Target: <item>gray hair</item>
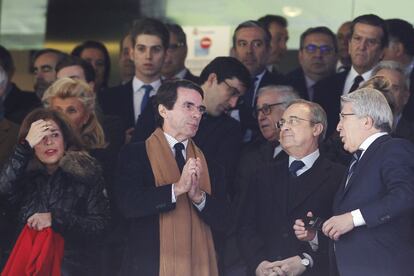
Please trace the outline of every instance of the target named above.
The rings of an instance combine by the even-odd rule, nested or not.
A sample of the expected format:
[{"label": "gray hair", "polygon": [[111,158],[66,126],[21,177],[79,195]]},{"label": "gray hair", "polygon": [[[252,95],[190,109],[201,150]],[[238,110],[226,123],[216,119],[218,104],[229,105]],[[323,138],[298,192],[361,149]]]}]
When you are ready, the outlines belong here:
[{"label": "gray hair", "polygon": [[320,143],[325,139],[327,128],[328,125],[326,112],[324,110],[320,105],[314,102],[309,101],[302,99],[298,99],[293,101],[287,106],[289,107],[295,104],[299,104],[306,105],[310,110],[311,116],[310,121],[314,124],[320,123],[323,127],[323,131],[322,132],[320,136],[319,134],[318,142]]},{"label": "gray hair", "polygon": [[347,95],[341,96],[341,106],[348,102],[352,104],[352,111],[359,117],[368,116],[372,119],[374,123],[374,127],[380,131],[391,132],[393,123],[393,115],[390,107],[384,95],[379,91],[375,89],[369,88],[363,88],[355,91]]},{"label": "gray hair", "polygon": [[408,91],[410,86],[410,78],[408,77],[407,76],[404,68],[402,64],[398,62],[390,60],[386,60],[378,63],[374,68],[372,74],[372,76],[374,76],[381,70],[391,70],[401,74],[404,78],[404,85],[406,86],[405,89],[406,90]]},{"label": "gray hair", "polygon": [[279,105],[285,109],[289,106],[291,102],[295,100],[300,99],[297,92],[292,88],[294,87],[283,85],[269,85],[263,87],[259,89],[257,93],[257,97],[261,97],[259,96],[266,93],[275,94],[282,98],[283,104]]}]

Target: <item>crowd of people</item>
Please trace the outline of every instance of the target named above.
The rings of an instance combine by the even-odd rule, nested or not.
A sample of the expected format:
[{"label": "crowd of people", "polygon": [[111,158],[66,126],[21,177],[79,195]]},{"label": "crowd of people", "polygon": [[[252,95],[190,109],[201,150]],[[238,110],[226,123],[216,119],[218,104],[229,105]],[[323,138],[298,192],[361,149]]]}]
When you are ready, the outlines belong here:
[{"label": "crowd of people", "polygon": [[383,19],[373,14],[365,14],[341,25],[336,34],[326,26],[312,26],[301,34],[298,55],[299,67],[286,75],[282,74],[280,61],[287,51],[288,21],[282,16],[270,15],[240,23],[234,30],[230,56],[216,57],[195,77],[185,65],[188,48],[185,34],[181,26],[150,18],[139,18],[120,40],[119,65],[121,75],[118,86],[107,87],[111,66],[108,52],[103,42],[85,41],[68,53],[48,48],[35,53],[31,62],[35,83],[33,92],[23,91],[12,81],[15,68],[10,52],[0,45],[0,261],[1,275],[23,275],[36,271],[37,275],[224,275],[320,275],[360,276],[365,275],[412,275],[410,261],[414,256],[414,84],[414,27],[402,19]]}]

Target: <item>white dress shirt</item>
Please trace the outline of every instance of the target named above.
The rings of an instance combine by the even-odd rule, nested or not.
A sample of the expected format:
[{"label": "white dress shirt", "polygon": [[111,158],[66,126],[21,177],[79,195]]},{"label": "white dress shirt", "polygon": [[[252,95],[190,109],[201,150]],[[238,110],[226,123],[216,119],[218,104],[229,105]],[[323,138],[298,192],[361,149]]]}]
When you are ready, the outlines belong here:
[{"label": "white dress shirt", "polygon": [[[354,82],[355,77],[359,75],[361,75],[353,68],[355,67],[351,67],[351,69],[348,74],[346,78],[344,86],[342,95],[344,95],[348,94]],[[366,81],[370,78],[371,78],[373,69],[370,70],[362,74],[363,80],[359,85],[360,86]]]},{"label": "white dress shirt", "polygon": [[156,94],[156,93],[158,89],[161,85],[161,79],[157,79],[157,80],[151,83],[145,83],[140,80],[135,76],[134,77],[132,83],[134,93],[133,94],[133,103],[134,107],[135,121],[136,121],[141,113],[141,104],[144,96],[145,90],[142,86],[145,85],[150,85],[154,88],[153,89],[150,93],[150,97]]}]

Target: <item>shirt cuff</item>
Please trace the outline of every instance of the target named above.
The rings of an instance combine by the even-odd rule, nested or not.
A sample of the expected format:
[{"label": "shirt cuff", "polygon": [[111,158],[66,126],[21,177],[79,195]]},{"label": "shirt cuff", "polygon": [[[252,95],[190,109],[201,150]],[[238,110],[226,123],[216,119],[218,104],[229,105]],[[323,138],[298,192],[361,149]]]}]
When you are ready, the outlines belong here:
[{"label": "shirt cuff", "polygon": [[309,260],[309,264],[310,268],[312,268],[314,264],[313,258],[308,254],[306,253],[301,254],[304,255],[302,256]]},{"label": "shirt cuff", "polygon": [[351,211],[351,214],[353,219],[353,223],[355,227],[366,225],[366,223],[360,211],[360,209],[355,209],[357,210]]},{"label": "shirt cuff", "polygon": [[309,244],[314,252],[316,252],[318,249],[318,232],[316,232],[316,234],[314,238],[314,240],[313,238],[310,242],[309,240]]},{"label": "shirt cuff", "polygon": [[201,212],[204,209],[206,201],[206,196],[204,191],[201,193],[203,193],[203,197],[201,202],[198,204],[197,204],[193,202],[192,202],[195,207]]},{"label": "shirt cuff", "polygon": [[174,191],[174,185],[176,184],[172,184],[171,195],[171,201],[172,203],[176,203],[176,197]]}]

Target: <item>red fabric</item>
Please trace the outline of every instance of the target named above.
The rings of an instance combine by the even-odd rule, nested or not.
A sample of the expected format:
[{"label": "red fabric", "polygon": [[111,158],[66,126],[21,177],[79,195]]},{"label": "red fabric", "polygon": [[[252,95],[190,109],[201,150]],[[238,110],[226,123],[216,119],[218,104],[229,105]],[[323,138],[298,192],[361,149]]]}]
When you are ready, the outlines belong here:
[{"label": "red fabric", "polygon": [[60,276],[61,264],[63,256],[64,244],[64,240],[60,234],[54,232],[50,227],[39,231],[31,229],[26,225],[23,229],[14,247],[3,271],[0,276]]}]

